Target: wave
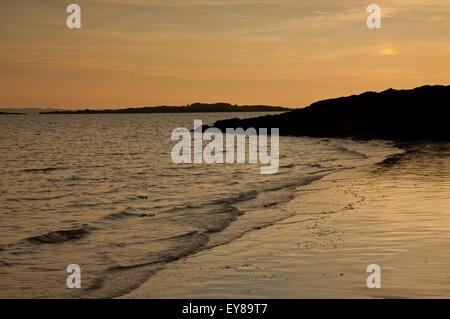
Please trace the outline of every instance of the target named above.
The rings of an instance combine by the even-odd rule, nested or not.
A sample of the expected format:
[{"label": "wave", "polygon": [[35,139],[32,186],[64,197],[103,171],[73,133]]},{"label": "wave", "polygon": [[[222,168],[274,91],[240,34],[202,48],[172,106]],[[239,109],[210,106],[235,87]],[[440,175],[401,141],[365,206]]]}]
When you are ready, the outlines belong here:
[{"label": "wave", "polygon": [[213,203],[220,204],[232,204],[238,202],[250,200],[255,198],[258,196],[259,192],[255,190],[251,190],[251,191],[242,192],[236,196],[218,200]]},{"label": "wave", "polygon": [[396,154],[391,155],[387,157],[382,161],[378,163],[377,164],[378,168],[389,168],[398,164],[409,156],[417,156],[424,152],[420,151],[422,150],[416,150],[412,149],[414,150],[405,150],[404,152]]},{"label": "wave", "polygon": [[194,235],[195,235],[199,232],[195,230],[193,231],[192,231],[179,235],[172,236],[164,238],[157,239],[156,241],[161,241],[177,239],[183,239],[191,237]]},{"label": "wave", "polygon": [[47,201],[64,198],[71,195],[72,194],[64,194],[62,195],[47,197],[31,198],[33,197],[17,198],[9,198],[5,200],[7,201],[13,202],[28,201]]},{"label": "wave", "polygon": [[319,174],[321,173],[335,171],[333,170],[323,170],[321,171],[312,173],[310,173],[315,175],[310,176],[305,176],[297,178],[295,181],[288,182],[283,184],[269,187],[264,191],[269,192],[273,192],[285,189],[293,188],[307,185],[323,178],[324,174]]},{"label": "wave", "polygon": [[339,151],[340,151],[347,154],[355,155],[359,157],[364,159],[368,159],[368,156],[365,154],[352,150],[347,149],[346,147],[340,146],[336,146],[335,148]]},{"label": "wave", "polygon": [[296,166],[296,164],[286,164],[288,165],[283,165],[279,166],[279,169],[288,168],[292,168]]},{"label": "wave", "polygon": [[68,168],[62,167],[47,167],[45,168],[39,168],[27,169],[23,169],[22,172],[31,173],[37,173],[42,172],[47,173],[53,171],[60,170],[64,170]]},{"label": "wave", "polygon": [[209,240],[206,234],[194,231],[167,239],[169,240],[175,240],[176,244],[173,248],[166,251],[148,254],[147,261],[136,263],[112,266],[102,272],[100,276],[96,278],[89,284],[88,288],[82,291],[79,298],[114,298],[125,294],[135,289],[164,267],[167,263],[175,261],[193,254],[200,251],[205,247]]},{"label": "wave", "polygon": [[27,241],[33,244],[54,244],[61,243],[69,241],[81,239],[87,235],[91,232],[92,228],[85,224],[82,227],[68,230],[64,230],[52,231],[45,234],[27,238],[26,241]]},{"label": "wave", "polygon": [[108,219],[113,220],[126,218],[133,217],[137,217],[137,215],[133,213],[126,211],[119,211],[121,212],[112,213],[103,217],[103,219]]}]

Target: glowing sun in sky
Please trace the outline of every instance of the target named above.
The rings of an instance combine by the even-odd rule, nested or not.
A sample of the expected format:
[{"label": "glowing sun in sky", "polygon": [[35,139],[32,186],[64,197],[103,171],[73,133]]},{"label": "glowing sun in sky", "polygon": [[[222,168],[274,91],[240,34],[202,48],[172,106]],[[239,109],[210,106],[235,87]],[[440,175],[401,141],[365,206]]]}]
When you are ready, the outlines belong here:
[{"label": "glowing sun in sky", "polygon": [[390,47],[389,48],[383,49],[381,52],[382,55],[396,55],[398,54],[398,50],[394,48]]}]

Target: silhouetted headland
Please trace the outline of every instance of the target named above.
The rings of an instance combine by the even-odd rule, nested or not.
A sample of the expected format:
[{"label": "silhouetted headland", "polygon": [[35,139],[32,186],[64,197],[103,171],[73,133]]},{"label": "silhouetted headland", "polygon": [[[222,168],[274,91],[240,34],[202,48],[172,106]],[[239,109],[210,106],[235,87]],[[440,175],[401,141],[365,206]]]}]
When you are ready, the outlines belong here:
[{"label": "silhouetted headland", "polygon": [[425,86],[409,90],[399,90],[389,89],[380,93],[368,92],[358,95],[320,101],[304,108],[277,115],[270,115],[246,119],[234,119],[217,121],[213,126],[224,131],[227,128],[279,128],[282,135],[320,137],[332,137],[351,138],[364,140],[375,139],[402,140],[450,140],[450,86]]},{"label": "silhouetted headland", "polygon": [[206,103],[196,103],[185,106],[161,106],[151,107],[133,108],[119,109],[97,110],[91,110],[89,109],[73,111],[60,111],[40,112],[40,114],[106,114],[149,113],[199,113],[222,112],[281,112],[288,111],[289,109],[277,106],[255,105],[248,106],[248,105],[243,106],[233,105],[226,103],[204,104]]}]

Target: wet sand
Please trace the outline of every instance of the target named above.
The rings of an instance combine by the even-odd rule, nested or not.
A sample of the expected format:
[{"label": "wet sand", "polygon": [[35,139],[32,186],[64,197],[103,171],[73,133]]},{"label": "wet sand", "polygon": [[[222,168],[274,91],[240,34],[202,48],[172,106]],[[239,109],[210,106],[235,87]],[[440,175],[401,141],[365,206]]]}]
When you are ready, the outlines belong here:
[{"label": "wet sand", "polygon": [[[333,174],[298,190],[295,199],[282,208],[289,212],[295,211],[296,215],[263,229],[249,233],[229,244],[213,248],[170,264],[137,289],[122,298],[373,298],[429,298],[450,297],[450,149],[448,144],[419,145],[402,156],[385,161],[382,165],[374,165]],[[366,269],[371,263],[381,266],[381,289],[369,289],[366,285],[367,276]]]}]

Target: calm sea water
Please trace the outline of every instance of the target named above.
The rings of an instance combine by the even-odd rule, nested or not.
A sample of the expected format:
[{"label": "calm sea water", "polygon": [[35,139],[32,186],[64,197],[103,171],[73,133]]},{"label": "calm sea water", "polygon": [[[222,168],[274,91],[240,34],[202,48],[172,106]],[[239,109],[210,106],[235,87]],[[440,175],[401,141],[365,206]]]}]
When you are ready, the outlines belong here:
[{"label": "calm sea water", "polygon": [[[288,209],[283,205],[293,198],[295,190],[335,171],[372,164],[400,151],[390,143],[378,141],[363,143],[346,140],[280,137],[280,169],[277,175],[260,175],[260,164],[189,164],[177,165],[172,162],[170,153],[174,143],[170,138],[173,129],[180,127],[193,128],[194,119],[202,119],[204,124],[211,124],[216,120],[234,117],[251,117],[259,114],[210,114],[77,115],[32,115],[0,117],[0,297],[112,297],[119,296],[136,288],[168,263],[208,248],[227,243],[247,232],[266,226],[297,213]],[[70,264],[77,264],[81,267],[82,289],[66,289],[66,267]]]}]

